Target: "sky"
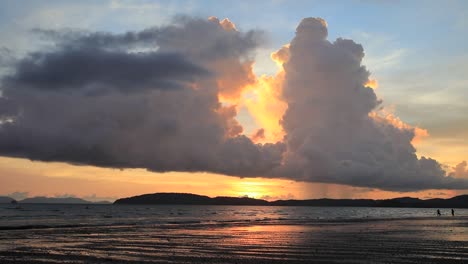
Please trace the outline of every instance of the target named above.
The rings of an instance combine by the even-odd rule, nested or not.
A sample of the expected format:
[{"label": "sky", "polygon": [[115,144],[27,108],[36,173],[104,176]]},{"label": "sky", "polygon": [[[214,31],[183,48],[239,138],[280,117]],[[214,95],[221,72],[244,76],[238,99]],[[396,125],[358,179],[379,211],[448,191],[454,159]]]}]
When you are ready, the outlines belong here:
[{"label": "sky", "polygon": [[0,194],[19,199],[34,196],[64,197],[71,196],[97,201],[155,192],[188,192],[212,196],[223,195],[275,199],[338,198],[449,197],[467,192],[468,186],[468,103],[468,81],[466,75],[468,68],[468,4],[464,1],[280,1],[240,1],[236,4],[226,1],[115,1],[1,1],[0,7]]}]

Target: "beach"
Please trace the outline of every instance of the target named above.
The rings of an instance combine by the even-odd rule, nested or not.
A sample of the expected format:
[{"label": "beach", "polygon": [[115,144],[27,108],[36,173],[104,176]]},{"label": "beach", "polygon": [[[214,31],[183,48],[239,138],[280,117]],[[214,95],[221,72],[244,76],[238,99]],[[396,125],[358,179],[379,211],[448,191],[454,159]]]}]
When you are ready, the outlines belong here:
[{"label": "beach", "polygon": [[0,232],[0,263],[239,263],[468,263],[468,218],[464,216],[457,217],[443,216],[396,219],[365,219],[327,220],[311,222],[290,222],[266,221],[246,223],[228,223],[204,224],[196,223],[129,225],[66,226],[56,227],[39,226],[3,228]]}]

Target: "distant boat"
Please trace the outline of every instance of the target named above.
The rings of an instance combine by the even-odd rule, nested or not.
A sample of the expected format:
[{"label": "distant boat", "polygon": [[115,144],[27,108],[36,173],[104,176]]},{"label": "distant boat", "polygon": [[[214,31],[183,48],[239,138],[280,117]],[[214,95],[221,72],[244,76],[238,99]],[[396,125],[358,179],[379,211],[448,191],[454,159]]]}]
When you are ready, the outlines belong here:
[{"label": "distant boat", "polygon": [[17,204],[18,202],[15,200],[13,200],[9,203],[13,204]]}]

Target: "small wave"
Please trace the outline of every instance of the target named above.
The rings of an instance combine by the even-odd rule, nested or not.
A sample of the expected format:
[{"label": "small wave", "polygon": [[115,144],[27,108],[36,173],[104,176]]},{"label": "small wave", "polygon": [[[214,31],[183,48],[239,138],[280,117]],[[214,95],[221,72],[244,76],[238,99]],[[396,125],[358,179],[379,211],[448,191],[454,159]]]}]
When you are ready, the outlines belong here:
[{"label": "small wave", "polygon": [[187,224],[200,224],[201,222],[202,221],[190,220],[184,220],[186,221],[180,220],[182,221],[170,221],[166,223],[171,224],[182,224],[180,225]]},{"label": "small wave", "polygon": [[4,231],[7,230],[20,230],[37,229],[41,229],[60,228],[68,228],[81,227],[90,226],[88,225],[21,225],[19,226],[0,226],[0,230]]}]

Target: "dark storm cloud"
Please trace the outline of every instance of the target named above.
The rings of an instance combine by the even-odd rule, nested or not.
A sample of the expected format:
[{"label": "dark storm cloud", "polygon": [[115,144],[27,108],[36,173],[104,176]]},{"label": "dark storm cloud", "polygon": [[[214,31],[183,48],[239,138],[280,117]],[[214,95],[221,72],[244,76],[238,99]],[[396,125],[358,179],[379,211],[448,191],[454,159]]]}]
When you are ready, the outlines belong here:
[{"label": "dark storm cloud", "polygon": [[224,84],[217,87],[225,97],[240,97],[241,88],[255,81],[250,70],[253,64],[253,54],[257,46],[265,41],[264,32],[257,30],[252,30],[245,32],[234,30],[225,30],[219,20],[213,19],[208,20],[181,16],[177,16],[170,25],[166,26],[149,28],[141,31],[128,32],[120,34],[113,34],[105,32],[87,32],[72,30],[55,31],[38,29],[34,30],[48,40],[54,41],[59,50],[84,50],[95,49],[120,52],[125,51],[137,52],[154,51],[161,53],[179,54],[189,61],[193,61],[209,70],[217,76],[217,81]]},{"label": "dark storm cloud", "polygon": [[[0,127],[0,154],[45,161],[57,161],[117,168],[145,168],[155,171],[210,171],[239,176],[255,176],[264,174],[280,163],[283,144],[255,145],[250,139],[240,135],[242,128],[235,119],[236,113],[235,107],[223,107],[218,100],[218,79],[222,77],[214,66],[222,65],[226,72],[239,67],[255,47],[250,38],[253,33],[227,32],[217,23],[205,20],[183,18],[181,22],[175,25],[119,35],[100,33],[81,34],[69,33],[64,36],[56,36],[57,44],[55,48],[29,55],[18,63],[14,73],[3,79],[0,106],[3,121]],[[133,42],[151,51],[138,51],[127,49]],[[196,59],[211,52],[217,55],[202,59]],[[241,79],[247,78],[242,72],[236,76]]]},{"label": "dark storm cloud", "polygon": [[140,89],[162,89],[178,87],[181,82],[191,81],[197,76],[209,74],[205,69],[188,61],[179,54],[147,53],[130,53],[87,48],[83,49],[60,50],[54,52],[38,53],[32,54],[18,63],[15,74],[5,78],[3,86],[13,86],[17,89],[57,90],[61,89],[88,90],[105,88],[110,89],[118,89],[128,92]]},{"label": "dark storm cloud", "polygon": [[91,32],[71,30],[65,30],[61,31],[37,29],[32,30],[39,34],[68,48],[102,48],[109,49],[150,48],[157,48],[163,52],[177,52],[204,60],[210,60],[221,57],[236,57],[243,56],[252,51],[261,43],[265,41],[265,36],[263,32],[258,30],[250,30],[246,32],[232,31],[223,30],[218,21],[209,21],[205,19],[186,17],[188,16],[178,16],[173,19],[172,24],[166,26],[149,28],[141,31],[131,31],[120,34],[115,34],[104,32]]}]

